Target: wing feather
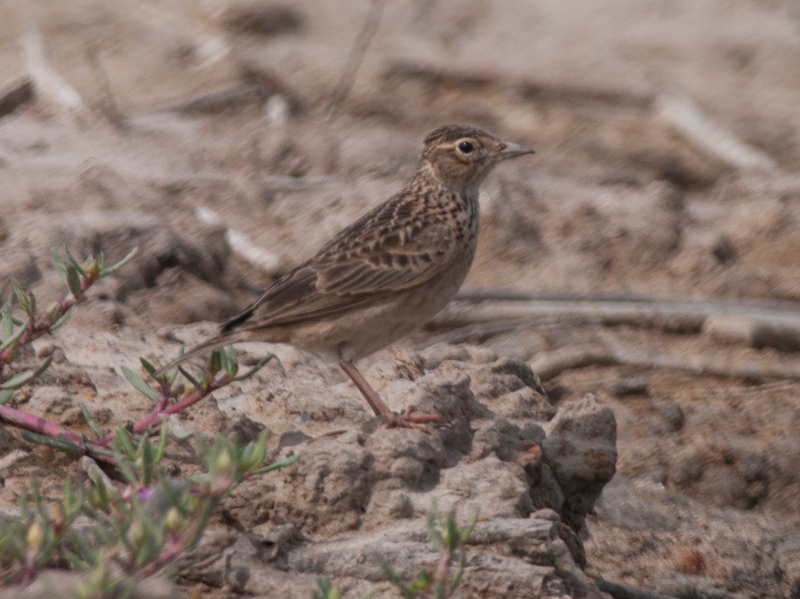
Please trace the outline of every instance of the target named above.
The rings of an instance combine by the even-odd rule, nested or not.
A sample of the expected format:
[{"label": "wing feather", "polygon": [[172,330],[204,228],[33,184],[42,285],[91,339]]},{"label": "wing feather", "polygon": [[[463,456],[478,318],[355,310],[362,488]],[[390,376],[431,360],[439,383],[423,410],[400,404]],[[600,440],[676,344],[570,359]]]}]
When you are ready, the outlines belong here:
[{"label": "wing feather", "polygon": [[438,273],[455,241],[455,231],[443,222],[426,222],[406,206],[410,198],[401,193],[385,204],[368,213],[336,236],[318,252],[316,256],[276,283],[241,314],[223,325],[223,331],[242,330],[268,325],[286,325],[305,320],[352,310],[386,295],[422,284]]}]

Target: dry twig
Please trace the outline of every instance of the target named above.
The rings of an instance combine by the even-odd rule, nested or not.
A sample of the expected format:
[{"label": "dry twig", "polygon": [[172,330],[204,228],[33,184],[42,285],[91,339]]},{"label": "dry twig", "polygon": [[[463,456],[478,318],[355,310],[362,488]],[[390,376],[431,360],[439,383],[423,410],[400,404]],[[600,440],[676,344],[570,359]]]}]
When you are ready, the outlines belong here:
[{"label": "dry twig", "polygon": [[[271,275],[275,274],[281,269],[281,262],[278,256],[253,243],[245,233],[234,229],[226,228],[226,238],[233,252],[249,263],[255,266],[264,272]],[[218,214],[210,209],[201,207],[196,210],[197,218],[206,224],[218,224],[222,222]]]},{"label": "dry twig", "polygon": [[87,52],[90,61],[97,74],[101,87],[101,92],[104,99],[103,110],[111,123],[118,131],[123,132],[127,130],[127,126],[124,118],[120,111],[114,95],[110,79],[107,71],[102,61],[99,48],[93,44]]},{"label": "dry twig", "polygon": [[74,115],[87,115],[89,111],[86,103],[78,91],[59,73],[55,70],[48,59],[46,46],[40,30],[34,26],[30,26],[26,31],[23,37],[23,43],[26,66],[38,95],[52,101],[55,105],[67,110]]},{"label": "dry twig", "polygon": [[368,49],[378,29],[387,0],[373,0],[362,29],[356,39],[342,74],[329,100],[326,111],[329,116],[333,116],[347,97],[354,83],[356,76]]},{"label": "dry twig", "polygon": [[742,142],[731,132],[714,123],[693,103],[689,99],[660,96],[655,103],[656,117],[688,140],[697,147],[717,159],[733,167],[742,169],[753,168],[768,170],[775,170],[776,166],[773,160],[766,154]]},{"label": "dry twig", "polygon": [[647,590],[637,588],[622,584],[610,582],[602,579],[596,581],[598,587],[603,593],[607,593],[616,599],[674,599],[673,597]]},{"label": "dry twig", "polygon": [[664,354],[654,353],[643,353],[623,346],[616,337],[606,331],[599,331],[604,345],[588,347],[569,347],[538,355],[530,365],[542,381],[550,380],[567,370],[597,366],[622,365],[648,369],[663,369],[684,371],[700,376],[710,376],[733,379],[742,379],[758,383],[770,380],[800,380],[800,369],[795,368],[774,366],[770,367],[752,366],[747,367],[727,366],[711,362],[699,356],[692,356],[677,358]]},{"label": "dry twig", "polygon": [[687,371],[696,375],[714,376],[724,378],[736,378],[756,382],[778,379],[800,380],[800,369],[775,366],[768,367],[752,366],[747,367],[729,366],[712,363],[699,356],[690,356],[679,359],[664,354],[652,353],[644,353],[624,347],[615,336],[605,331],[598,332],[616,363],[645,368],[655,368]]},{"label": "dry twig", "polygon": [[[781,327],[785,330],[800,330],[800,312],[795,305],[768,303],[745,303],[720,300],[695,301],[691,300],[617,299],[597,299],[592,297],[568,299],[523,299],[531,296],[516,296],[510,301],[496,301],[485,294],[477,300],[462,296],[457,297],[437,318],[437,325],[463,326],[467,324],[473,324],[515,320],[519,321],[557,317],[582,319],[609,326],[624,324],[641,328],[660,328],[668,331],[699,332],[709,316],[732,316],[758,323],[769,322],[772,327]],[[768,345],[768,340],[761,339],[762,345]]]},{"label": "dry twig", "polygon": [[590,348],[580,347],[568,347],[538,355],[535,360],[531,363],[531,367],[542,381],[551,380],[563,372],[568,370],[585,368],[591,366],[603,366],[619,364],[618,358],[605,347],[594,347]]}]

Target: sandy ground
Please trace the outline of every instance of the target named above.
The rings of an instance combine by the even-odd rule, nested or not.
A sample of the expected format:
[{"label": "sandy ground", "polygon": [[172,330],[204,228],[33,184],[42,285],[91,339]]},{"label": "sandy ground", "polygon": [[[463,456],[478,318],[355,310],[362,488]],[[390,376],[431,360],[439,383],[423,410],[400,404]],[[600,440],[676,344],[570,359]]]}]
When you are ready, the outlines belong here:
[{"label": "sandy ground", "polygon": [[[441,123],[467,121],[536,149],[535,157],[501,165],[482,189],[482,229],[478,255],[464,291],[473,296],[453,303],[431,326],[397,347],[416,347],[440,336],[534,366],[557,410],[592,393],[613,410],[617,423],[617,473],[598,501],[585,529],[586,574],[678,597],[800,597],[800,409],[800,325],[800,107],[800,8],[793,0],[626,0],[568,3],[543,0],[385,2],[321,2],[137,1],[5,2],[0,5],[0,85],[7,91],[30,77],[36,96],[0,117],[0,286],[15,278],[40,293],[42,306],[60,291],[49,257],[50,247],[68,245],[76,255],[102,250],[116,259],[138,244],[141,255],[115,282],[104,282],[54,343],[90,374],[95,389],[115,389],[107,416],[132,411],[118,385],[103,380],[142,353],[161,360],[213,330],[211,323],[229,316],[278,275],[304,259],[340,228],[396,191],[413,170],[424,134]],[[280,355],[296,395],[317,398],[338,424],[361,425],[366,416],[339,372],[285,347]],[[54,485],[62,474],[45,469],[48,459],[36,449],[17,471],[4,473],[0,501],[11,506],[31,473]],[[299,427],[295,415],[315,411],[298,400],[286,418],[268,424],[281,434]],[[226,243],[226,227],[245,234],[258,259]],[[394,347],[364,362],[378,378],[394,358]],[[235,597],[239,591],[198,578],[206,591]],[[227,422],[211,414],[198,419],[209,434]],[[82,385],[73,383],[47,382],[75,394]],[[218,223],[202,222],[200,208],[215,212]],[[31,448],[13,436],[3,446]],[[608,298],[625,314],[608,315]],[[578,311],[574,299],[592,300]]]}]

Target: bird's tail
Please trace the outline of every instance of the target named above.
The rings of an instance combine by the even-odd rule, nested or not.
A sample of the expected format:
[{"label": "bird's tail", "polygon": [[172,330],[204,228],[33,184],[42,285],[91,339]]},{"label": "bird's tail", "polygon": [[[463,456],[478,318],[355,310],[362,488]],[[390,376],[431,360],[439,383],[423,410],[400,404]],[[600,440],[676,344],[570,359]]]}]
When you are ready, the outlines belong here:
[{"label": "bird's tail", "polygon": [[225,333],[210,339],[198,345],[160,368],[155,374],[156,378],[162,375],[167,371],[187,361],[206,353],[210,353],[215,350],[220,348],[237,342],[246,340],[249,336],[248,331],[233,331],[235,332]]}]

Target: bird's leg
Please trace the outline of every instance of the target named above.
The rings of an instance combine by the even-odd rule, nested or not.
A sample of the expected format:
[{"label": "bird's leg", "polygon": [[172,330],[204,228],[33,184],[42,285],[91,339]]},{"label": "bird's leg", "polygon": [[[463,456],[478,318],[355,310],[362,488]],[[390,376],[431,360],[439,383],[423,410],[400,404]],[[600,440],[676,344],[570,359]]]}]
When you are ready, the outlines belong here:
[{"label": "bird's leg", "polygon": [[376,415],[384,417],[387,421],[392,419],[395,415],[382,400],[379,395],[363,376],[352,361],[341,359],[339,363],[340,366],[359,390]]},{"label": "bird's leg", "polygon": [[442,421],[442,416],[434,414],[413,414],[413,408],[409,408],[404,414],[396,414],[383,402],[379,395],[359,371],[353,362],[342,358],[338,363],[359,390],[376,415],[383,417],[388,428],[396,427],[413,428],[427,431],[426,423],[437,423]]}]

